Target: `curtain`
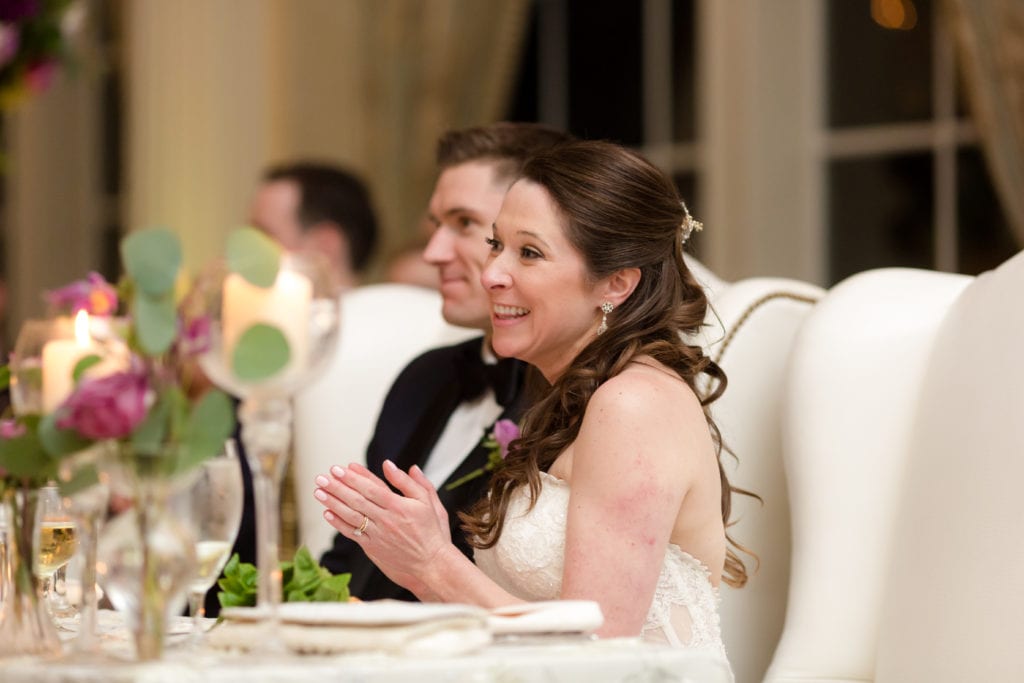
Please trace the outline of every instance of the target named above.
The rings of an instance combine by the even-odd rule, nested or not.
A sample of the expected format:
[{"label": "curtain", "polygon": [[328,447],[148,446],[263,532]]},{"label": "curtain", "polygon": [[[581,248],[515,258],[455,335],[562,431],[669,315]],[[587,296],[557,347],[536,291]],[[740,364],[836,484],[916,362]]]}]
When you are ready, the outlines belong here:
[{"label": "curtain", "polygon": [[1024,244],[1024,0],[946,0],[944,9],[957,44],[961,68],[975,121],[980,132],[988,165],[1009,222],[1020,243]]},{"label": "curtain", "polygon": [[490,123],[503,117],[518,62],[529,9],[529,0],[378,0],[361,4],[363,31],[371,38],[364,43],[366,130],[368,172],[379,190],[377,203],[391,234],[385,235],[385,249],[396,247],[415,230],[422,217],[435,177],[434,154],[437,137],[447,129]]}]

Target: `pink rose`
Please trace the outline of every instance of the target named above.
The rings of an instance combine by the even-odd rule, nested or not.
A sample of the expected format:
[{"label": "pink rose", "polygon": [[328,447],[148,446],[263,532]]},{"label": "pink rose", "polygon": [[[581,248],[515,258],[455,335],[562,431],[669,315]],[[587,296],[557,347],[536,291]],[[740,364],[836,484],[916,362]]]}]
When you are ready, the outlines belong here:
[{"label": "pink rose", "polygon": [[57,308],[68,308],[73,313],[83,310],[87,311],[90,315],[109,316],[114,314],[118,305],[118,298],[115,290],[99,273],[91,272],[85,280],[79,280],[59,289],[49,292],[47,296],[50,304]]},{"label": "pink rose", "polygon": [[144,374],[137,372],[122,372],[95,379],[85,379],[59,409],[61,413],[56,425],[62,429],[71,429],[90,439],[121,438],[129,435],[146,415],[146,398],[148,383]]},{"label": "pink rose", "polygon": [[520,430],[518,426],[513,420],[503,419],[497,421],[494,426],[494,437],[500,448],[502,458],[507,457],[509,444],[520,437]]},{"label": "pink rose", "polygon": [[209,350],[211,342],[210,337],[211,321],[209,316],[200,316],[190,320],[185,323],[182,335],[178,342],[180,353],[185,356],[200,355]]},{"label": "pink rose", "polygon": [[6,419],[4,420],[0,420],[0,438],[7,440],[14,439],[23,436],[26,432],[26,427],[13,419]]}]

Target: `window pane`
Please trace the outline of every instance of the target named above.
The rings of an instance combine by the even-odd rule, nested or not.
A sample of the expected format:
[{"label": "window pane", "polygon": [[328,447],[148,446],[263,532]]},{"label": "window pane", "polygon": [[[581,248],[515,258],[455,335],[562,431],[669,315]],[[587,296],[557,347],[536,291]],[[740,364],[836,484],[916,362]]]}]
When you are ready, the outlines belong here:
[{"label": "window pane", "polygon": [[530,7],[529,19],[525,33],[524,40],[516,76],[512,89],[505,120],[531,122],[537,121],[539,117],[538,96],[538,10],[535,2]]},{"label": "window pane", "polygon": [[[872,3],[846,0],[830,0],[827,7],[828,99],[828,118],[830,127],[839,127],[922,120],[932,117],[931,99],[932,47],[932,3],[927,0],[903,0],[902,4],[916,7],[917,24],[907,30],[896,30],[884,28],[873,20],[871,13]],[[879,3],[879,5],[901,5],[898,0]]]},{"label": "window pane", "polygon": [[959,249],[958,258],[960,272],[974,275],[997,266],[1015,254],[1021,247],[1012,233],[997,197],[980,150],[976,148],[962,149],[958,154],[957,166],[958,208],[957,220]]},{"label": "window pane", "polygon": [[847,160],[831,162],[829,172],[829,279],[831,284],[866,269],[893,266],[930,268],[933,261],[933,198],[932,159],[930,154],[915,154],[874,159]]},{"label": "window pane", "polygon": [[672,7],[673,35],[673,140],[683,142],[694,141],[696,137],[695,114],[695,103],[696,97],[695,80],[696,38],[694,4],[693,0],[673,0]]},{"label": "window pane", "polygon": [[572,133],[585,138],[603,138],[629,145],[640,145],[642,141],[642,52],[641,47],[642,3],[613,0],[568,0],[569,41],[569,128]]}]

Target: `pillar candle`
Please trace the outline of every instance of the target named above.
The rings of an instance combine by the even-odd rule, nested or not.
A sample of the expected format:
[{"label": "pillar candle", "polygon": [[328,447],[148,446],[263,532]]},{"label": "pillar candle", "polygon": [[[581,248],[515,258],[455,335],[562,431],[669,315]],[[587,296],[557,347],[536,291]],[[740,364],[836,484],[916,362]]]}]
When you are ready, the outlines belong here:
[{"label": "pillar candle", "polygon": [[[103,355],[103,349],[89,337],[89,317],[85,311],[79,311],[74,322],[75,339],[54,339],[46,342],[42,350],[42,407],[44,415],[50,413],[63,403],[72,392],[75,386],[73,371],[79,361],[89,355]],[[87,376],[93,378],[113,373],[121,369],[119,364],[102,360],[87,371]]]},{"label": "pillar candle", "polygon": [[231,273],[226,277],[223,288],[222,317],[224,363],[230,368],[233,354],[239,338],[253,324],[264,323],[278,328],[288,341],[290,352],[289,362],[277,376],[281,377],[305,369],[308,359],[310,314],[313,290],[312,283],[308,277],[294,271],[280,270],[272,287],[264,288],[253,285],[237,274]]}]

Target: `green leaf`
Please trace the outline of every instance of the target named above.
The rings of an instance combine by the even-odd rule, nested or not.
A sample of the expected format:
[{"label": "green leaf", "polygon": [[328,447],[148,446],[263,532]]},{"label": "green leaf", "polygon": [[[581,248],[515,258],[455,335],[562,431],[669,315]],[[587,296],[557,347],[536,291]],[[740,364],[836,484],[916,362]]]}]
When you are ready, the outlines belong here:
[{"label": "green leaf", "polygon": [[158,394],[156,403],[151,407],[142,421],[131,434],[131,446],[137,455],[154,456],[162,453],[166,440],[170,412],[175,401],[174,391],[180,391],[175,386]]},{"label": "green leaf", "polygon": [[72,375],[74,384],[77,384],[81,379],[85,372],[91,367],[101,362],[102,360],[100,356],[95,354],[90,354],[80,359],[74,366]]},{"label": "green leaf", "polygon": [[224,569],[224,576],[218,580],[218,586],[222,589],[218,594],[218,600],[222,606],[252,606],[256,605],[257,585],[257,569],[253,564],[241,562],[238,553],[234,553]]},{"label": "green leaf", "polygon": [[94,442],[69,429],[61,429],[57,427],[56,420],[57,413],[50,413],[40,420],[37,431],[38,437],[44,451],[53,457],[58,458],[83,450]]},{"label": "green leaf", "polygon": [[167,351],[174,341],[178,330],[178,322],[173,293],[159,298],[150,297],[138,291],[133,302],[133,313],[135,320],[135,330],[139,345],[147,355],[157,356]]},{"label": "green leaf", "polygon": [[0,391],[8,388],[10,382],[11,372],[9,365],[5,365],[0,368]]},{"label": "green leaf", "polygon": [[229,236],[227,244],[227,260],[229,268],[257,287],[269,288],[274,284],[280,266],[281,248],[276,242],[261,232],[250,227],[234,230]]},{"label": "green leaf", "polygon": [[19,478],[30,478],[41,482],[54,476],[56,472],[56,462],[45,450],[37,434],[34,419],[32,425],[23,422],[26,428],[26,433],[19,437],[0,440],[0,469],[4,469],[11,476]]},{"label": "green leaf", "polygon": [[182,252],[180,243],[176,235],[164,228],[152,228],[131,233],[121,243],[121,255],[126,271],[142,292],[154,297],[172,296],[176,278],[182,262]]},{"label": "green leaf", "polygon": [[231,399],[221,390],[210,390],[205,393],[193,407],[185,425],[183,438],[184,458],[183,467],[187,469],[218,453],[235,428],[235,417]]},{"label": "green leaf", "polygon": [[71,475],[70,479],[64,480],[62,477],[58,482],[59,489],[62,496],[70,496],[87,489],[99,483],[99,478],[98,471],[95,465],[89,464],[78,467]]},{"label": "green leaf", "polygon": [[349,585],[351,577],[351,573],[345,573],[325,578],[311,598],[313,602],[346,602],[350,599]]},{"label": "green leaf", "polygon": [[232,356],[232,367],[235,374],[240,380],[249,382],[267,379],[283,369],[288,363],[291,355],[288,341],[279,328],[263,323],[255,323],[244,331],[235,346]]}]

